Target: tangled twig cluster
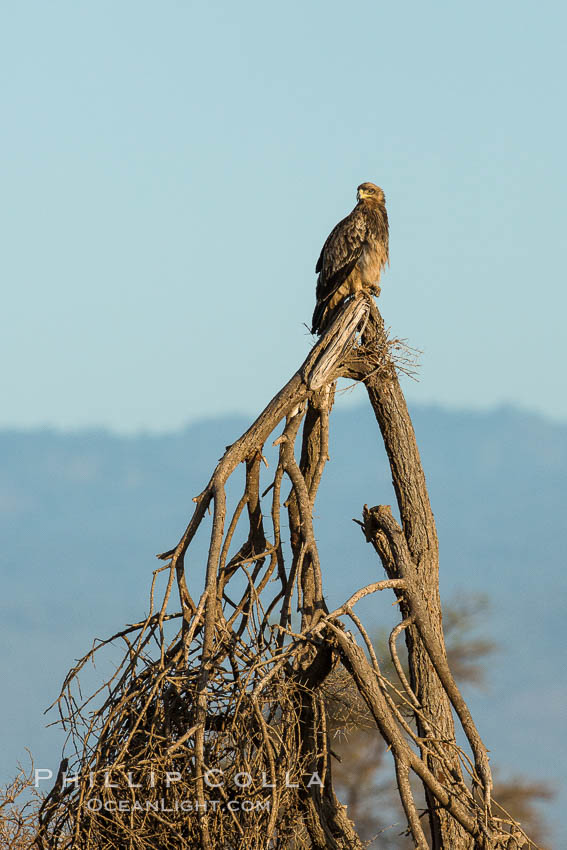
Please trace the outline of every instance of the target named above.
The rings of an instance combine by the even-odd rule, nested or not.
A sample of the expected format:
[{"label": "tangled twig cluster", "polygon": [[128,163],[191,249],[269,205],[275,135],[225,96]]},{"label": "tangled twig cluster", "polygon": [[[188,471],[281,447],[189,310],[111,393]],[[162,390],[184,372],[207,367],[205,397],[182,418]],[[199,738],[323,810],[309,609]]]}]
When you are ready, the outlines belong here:
[{"label": "tangled twig cluster", "polygon": [[[366,298],[350,301],[304,363],[244,435],[228,448],[202,493],[195,498],[195,511],[177,546],[159,556],[167,563],[154,573],[148,616],[95,646],[67,676],[59,702],[62,722],[72,735],[74,752],[42,807],[37,841],[40,848],[201,848],[205,850],[253,848],[362,848],[362,843],[333,790],[328,702],[337,665],[392,751],[399,792],[415,847],[430,847],[410,779],[412,773],[422,781],[428,803],[432,846],[439,846],[437,835],[453,835],[451,847],[489,848],[523,846],[515,825],[492,815],[490,770],[484,747],[448,668],[437,609],[435,560],[428,584],[419,581],[428,559],[419,555],[420,538],[411,532],[423,521],[425,548],[436,559],[436,538],[427,516],[413,515],[411,488],[419,490],[406,448],[399,447],[408,468],[399,476],[390,432],[403,412],[399,395],[379,398],[380,387],[398,387],[391,349],[374,303]],[[312,519],[317,492],[328,456],[329,420],[336,380],[342,375],[365,381],[384,437],[400,503],[403,527],[397,524],[388,508],[365,509],[361,523],[365,537],[378,553],[389,577],[361,589],[332,613],[324,602],[322,572]],[[389,640],[397,681],[384,677],[367,633],[354,608],[360,598],[389,588],[398,596],[402,618]],[[87,663],[120,641],[125,649],[112,676],[88,699],[81,698],[77,678]],[[191,592],[195,577],[188,556],[198,530],[208,522],[212,510],[204,585],[197,600]],[[260,477],[265,442],[280,423],[284,427],[274,442],[279,454],[272,480],[262,492]],[[233,510],[228,511],[227,484],[241,463],[245,468],[244,485]],[[470,756],[455,743],[452,710],[460,721],[471,748]],[[397,640],[403,632],[408,642],[409,680],[398,657]],[[156,586],[164,572],[167,582],[159,607],[155,607]],[[360,643],[346,628],[347,617],[361,637]],[[296,459],[295,446],[301,433],[301,453]]]},{"label": "tangled twig cluster", "polygon": [[18,764],[18,772],[14,779],[0,789],[0,847],[12,850],[29,850],[35,836],[37,819],[37,813],[43,802],[43,797],[35,785],[35,772],[33,759],[28,750],[30,765],[27,769]]}]

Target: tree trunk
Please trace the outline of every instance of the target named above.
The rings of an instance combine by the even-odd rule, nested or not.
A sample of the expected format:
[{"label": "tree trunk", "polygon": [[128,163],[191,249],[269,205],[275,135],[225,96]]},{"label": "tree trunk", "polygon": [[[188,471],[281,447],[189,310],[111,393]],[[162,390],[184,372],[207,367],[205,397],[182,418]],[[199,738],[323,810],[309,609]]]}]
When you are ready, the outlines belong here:
[{"label": "tree trunk", "polygon": [[[333,788],[325,688],[333,688],[332,672],[338,667],[391,752],[400,799],[415,848],[422,850],[495,850],[507,847],[511,832],[526,839],[516,823],[490,815],[491,778],[486,751],[449,668],[444,643],[438,584],[438,541],[416,441],[381,318],[370,297],[348,302],[296,372],[249,429],[225,451],[204,490],[196,497],[194,513],[176,546],[161,555],[168,580],[159,609],[154,609],[155,571],[150,612],[144,619],[96,645],[68,674],[59,702],[63,723],[73,735],[77,753],[71,768],[82,779],[63,796],[54,795],[42,812],[38,841],[51,850],[68,850],[65,835],[73,835],[74,848],[118,846],[131,850],[152,846],[225,850],[273,847],[307,850],[351,850],[364,846]],[[329,417],[336,379],[349,376],[365,382],[390,463],[402,525],[398,525],[388,506],[364,507],[362,528],[380,557],[389,578],[358,589],[343,605],[329,613],[323,595],[323,573],[313,527],[314,503],[328,453]],[[110,817],[87,804],[98,793],[88,777],[129,776],[142,762],[158,779],[146,791],[154,805],[164,796],[170,803],[166,819],[154,809]],[[390,636],[390,653],[401,687],[384,677],[367,631],[353,609],[358,600],[372,593],[392,590],[398,598],[402,619]],[[118,669],[107,683],[103,705],[93,712],[94,695],[82,700],[77,675],[107,644],[123,638],[128,648]],[[210,769],[235,779],[226,803],[238,802],[253,792],[236,781],[250,773],[271,780],[255,791],[258,806],[238,820],[229,807],[207,807]],[[186,555],[211,505],[213,509],[205,583],[195,604],[195,574],[187,569]],[[260,474],[265,440],[282,423],[273,482],[261,493]],[[245,464],[245,487],[233,513],[227,513],[226,484],[240,464]],[[282,540],[281,492],[285,475],[292,487],[286,501],[291,559]],[[423,828],[411,781],[413,775],[423,783],[430,830]],[[397,656],[396,639],[404,630],[409,651],[409,682]],[[473,761],[455,744],[455,715],[469,743]],[[391,694],[410,705],[416,719],[412,728]],[[179,805],[186,797],[198,801],[198,809],[188,816]],[[167,613],[176,583],[180,610]],[[110,799],[120,797],[119,783],[104,787]],[[303,421],[302,448],[298,463],[294,451]],[[362,643],[345,627],[347,617],[356,625]],[[472,776],[473,788],[463,781],[462,764]],[[169,783],[170,770],[183,777],[175,786]],[[268,492],[269,512],[262,512]]]}]

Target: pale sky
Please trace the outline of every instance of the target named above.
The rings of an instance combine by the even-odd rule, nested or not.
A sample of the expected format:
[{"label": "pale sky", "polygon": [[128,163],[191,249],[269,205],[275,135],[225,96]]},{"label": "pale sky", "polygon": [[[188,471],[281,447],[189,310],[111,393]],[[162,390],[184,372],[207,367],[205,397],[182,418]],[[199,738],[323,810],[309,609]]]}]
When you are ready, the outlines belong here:
[{"label": "pale sky", "polygon": [[511,403],[567,420],[564,371],[567,298],[564,272],[566,179],[565,39],[567,12],[560,2],[350,2],[184,2],[33,1],[4,3],[0,12],[0,65],[3,86],[0,155],[3,306],[1,315],[2,395],[1,427],[106,426],[120,431],[171,430],[197,418],[229,412],[254,413],[268,401],[304,358],[311,339],[302,323],[309,323],[314,301],[314,264],[329,229],[353,207],[356,185],[368,179],[384,187],[391,224],[391,268],[384,274],[379,305],[392,332],[423,351],[420,384],[405,383],[411,399],[465,408]]}]

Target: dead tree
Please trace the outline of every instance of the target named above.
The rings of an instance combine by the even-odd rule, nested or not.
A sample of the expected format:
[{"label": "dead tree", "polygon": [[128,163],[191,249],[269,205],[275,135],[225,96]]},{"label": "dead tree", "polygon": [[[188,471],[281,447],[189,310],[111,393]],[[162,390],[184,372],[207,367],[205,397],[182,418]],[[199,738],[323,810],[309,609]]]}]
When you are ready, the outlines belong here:
[{"label": "dead tree", "polygon": [[[363,848],[354,826],[333,791],[332,762],[326,699],[339,669],[356,689],[391,753],[408,835],[419,850],[492,850],[536,847],[491,797],[492,780],[486,749],[447,663],[438,586],[438,540],[415,435],[398,379],[395,357],[374,301],[364,295],[348,303],[296,372],[244,434],[227,448],[205,489],[194,499],[195,510],[177,546],[159,556],[166,564],[154,573],[148,616],[94,647],[67,676],[59,702],[62,723],[73,734],[72,779],[59,781],[42,809],[37,840],[39,848],[201,848],[207,850],[246,848]],[[336,380],[346,376],[365,384],[389,460],[401,523],[396,521],[389,506],[364,507],[360,523],[366,541],[375,548],[387,577],[357,591],[337,609],[329,612],[323,596],[323,575],[312,520],[317,492],[328,456],[329,422]],[[362,597],[390,590],[397,596],[401,617],[388,642],[398,680],[390,682],[382,673],[373,646],[354,606]],[[78,676],[87,662],[121,640],[126,647],[111,678],[87,700],[78,697]],[[194,594],[198,564],[189,560],[197,532],[210,521],[210,539],[203,586],[198,598]],[[279,425],[277,467],[267,488],[261,486],[264,444]],[[234,510],[227,509],[227,484],[242,466],[245,480]],[[404,633],[410,673],[408,680],[399,658],[396,641]],[[155,607],[156,581],[168,578],[161,603]],[[469,747],[457,745],[454,722],[459,724]],[[423,788],[425,809],[421,812],[417,785]],[[282,498],[290,534],[283,532]],[[359,638],[345,628],[350,620]],[[179,610],[169,611],[177,597]]]}]

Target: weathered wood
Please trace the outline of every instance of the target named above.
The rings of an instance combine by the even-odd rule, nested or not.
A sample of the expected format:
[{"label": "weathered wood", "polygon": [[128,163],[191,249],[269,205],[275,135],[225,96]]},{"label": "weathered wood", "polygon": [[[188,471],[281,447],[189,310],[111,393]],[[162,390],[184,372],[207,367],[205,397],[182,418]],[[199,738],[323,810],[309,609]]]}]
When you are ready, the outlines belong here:
[{"label": "weathered wood", "polygon": [[[463,782],[459,760],[454,750],[455,730],[450,698],[436,671],[432,656],[450,679],[469,738],[474,745],[477,768],[485,783],[484,789],[489,807],[491,783],[486,752],[448,668],[443,634],[441,604],[439,594],[439,550],[435,522],[414,430],[393,362],[389,360],[382,369],[364,379],[369,399],[379,426],[390,465],[392,481],[402,522],[399,538],[407,546],[403,567],[399,551],[391,559],[392,538],[384,551],[384,513],[377,507],[364,513],[364,528],[367,539],[374,544],[390,577],[404,577],[412,591],[401,594],[401,609],[404,616],[413,618],[405,631],[409,662],[411,686],[419,704],[425,711],[439,738],[449,741],[447,755],[454,776],[444,776],[444,781],[453,783],[455,775]],[[449,847],[466,850],[472,846],[472,839],[447,809],[435,805],[434,796],[426,783],[425,791],[428,804],[432,846],[436,850]],[[383,320],[374,307],[363,335],[363,345],[367,347],[383,347],[385,335]],[[415,718],[420,736],[425,737],[427,733],[420,714]],[[432,772],[436,771],[435,759],[422,751],[426,763]],[[429,637],[429,648],[424,641],[424,633]]]},{"label": "weathered wood", "polygon": [[[128,770],[139,761],[159,771],[185,765],[189,779],[167,795],[196,797],[200,813],[190,821],[185,815],[140,820],[100,818],[83,805],[93,792],[86,780],[43,812],[39,839],[52,850],[61,850],[61,824],[87,847],[95,833],[100,846],[171,846],[221,850],[229,844],[240,850],[279,843],[314,850],[361,850],[363,845],[333,787],[324,685],[339,664],[356,699],[364,702],[392,757],[401,802],[415,848],[430,850],[499,850],[506,846],[511,831],[525,838],[518,825],[492,818],[490,808],[491,780],[486,751],[449,668],[445,651],[438,585],[439,556],[436,529],[414,431],[399,383],[382,320],[371,298],[363,295],[348,302],[299,368],[241,437],[226,449],[204,490],[196,497],[193,514],[177,546],[158,556],[169,561],[167,586],[159,610],[152,609],[144,620],[94,647],[67,676],[59,703],[74,708],[64,719],[84,748],[74,771]],[[313,524],[315,501],[328,454],[329,420],[336,379],[347,376],[365,382],[389,460],[401,521],[399,526],[388,507],[364,508],[362,526],[367,540],[376,548],[388,578],[359,589],[331,613],[326,607],[323,584],[325,566],[320,560]],[[259,765],[270,778],[271,814],[257,813],[240,822],[229,810],[206,810],[206,771],[228,763],[237,776]],[[403,691],[384,677],[370,637],[353,609],[361,598],[386,589],[396,593],[402,618],[390,636],[390,653]],[[120,669],[107,684],[108,694],[101,713],[91,712],[90,698],[78,705],[70,689],[79,672],[102,647],[121,637],[129,646]],[[211,505],[213,509],[205,582],[197,605],[189,594],[186,554]],[[280,424],[279,456],[271,485],[260,495],[260,469],[265,441]],[[468,739],[474,760],[474,789],[463,781],[453,711]],[[245,486],[231,517],[226,514],[226,484],[241,462],[246,466]],[[291,559],[288,565],[282,536],[281,493],[285,476],[291,485],[286,500]],[[424,786],[429,824],[421,819],[410,780],[413,773]],[[283,781],[290,766],[302,777],[316,772],[322,784],[297,783],[291,791]],[[396,639],[403,631],[409,649],[409,682],[397,656]],[[414,711],[414,728],[392,696],[393,691]],[[167,613],[176,579],[181,613]],[[166,638],[164,623],[181,617],[181,630]],[[361,645],[345,627],[349,617],[362,637]],[[233,546],[241,522],[248,529],[240,546]],[[262,498],[270,492],[271,510],[263,514]],[[301,455],[296,460],[296,444],[301,433]],[[157,640],[157,658],[149,651]]]}]

